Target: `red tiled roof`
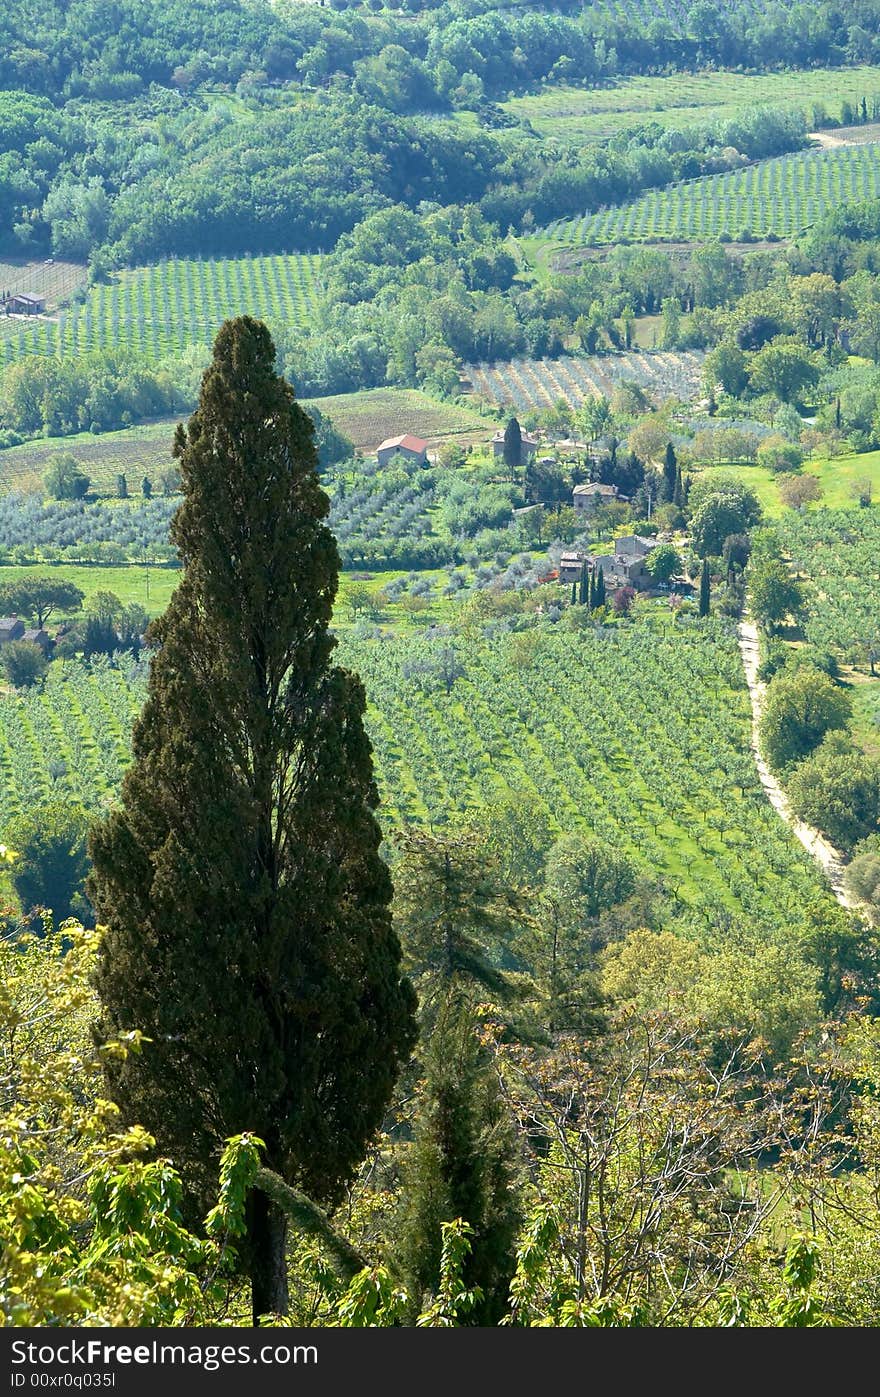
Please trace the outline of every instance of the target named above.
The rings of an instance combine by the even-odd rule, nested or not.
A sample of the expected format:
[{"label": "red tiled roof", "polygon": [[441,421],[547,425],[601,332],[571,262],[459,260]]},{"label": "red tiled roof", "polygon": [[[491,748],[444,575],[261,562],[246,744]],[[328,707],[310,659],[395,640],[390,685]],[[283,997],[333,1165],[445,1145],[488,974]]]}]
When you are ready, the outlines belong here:
[{"label": "red tiled roof", "polygon": [[426,441],[410,434],[404,434],[397,437],[387,439],[380,444],[376,451],[397,448],[401,448],[418,453],[424,452],[427,446]]}]

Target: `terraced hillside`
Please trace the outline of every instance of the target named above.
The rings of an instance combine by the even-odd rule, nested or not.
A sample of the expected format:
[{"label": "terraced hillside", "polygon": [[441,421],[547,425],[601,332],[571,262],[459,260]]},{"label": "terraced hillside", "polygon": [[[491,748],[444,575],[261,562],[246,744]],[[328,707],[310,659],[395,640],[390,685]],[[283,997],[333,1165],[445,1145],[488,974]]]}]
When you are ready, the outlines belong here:
[{"label": "terraced hillside", "polygon": [[623,241],[692,240],[727,236],[736,238],[745,233],[754,238],[792,236],[841,203],[874,198],[880,194],[880,143],[874,142],[798,152],[734,170],[652,190],[632,202],[594,212],[578,219],[559,221],[547,227],[546,237],[575,246],[599,246]]}]

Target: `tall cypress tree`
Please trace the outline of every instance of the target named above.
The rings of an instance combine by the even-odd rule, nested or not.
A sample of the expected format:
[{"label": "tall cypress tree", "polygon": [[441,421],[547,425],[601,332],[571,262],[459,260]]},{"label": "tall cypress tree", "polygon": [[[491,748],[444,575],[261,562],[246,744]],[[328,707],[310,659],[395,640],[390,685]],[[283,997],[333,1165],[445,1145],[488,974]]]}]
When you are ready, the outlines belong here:
[{"label": "tall cypress tree", "polygon": [[678,467],[677,459],[674,445],[671,441],[666,444],[663,469],[662,502],[670,502],[674,500]]},{"label": "tall cypress tree", "polygon": [[710,609],[710,573],[708,560],[704,559],[702,565],[700,580],[699,603],[698,613],[700,617],[708,617]]},{"label": "tall cypress tree", "polygon": [[588,601],[588,570],[586,561],[582,561],[581,567],[579,587],[579,604],[586,605]]},{"label": "tall cypress tree", "polygon": [[572,582],[571,603],[573,605],[577,604],[578,584],[577,580],[573,580]]},{"label": "tall cypress tree", "polygon": [[672,501],[676,508],[681,509],[684,502],[684,490],[680,465],[678,462],[676,465],[676,474],[673,492]]},{"label": "tall cypress tree", "polygon": [[[246,316],[221,327],[194,415],[175,440],[185,498],[171,526],[184,574],[165,615],[152,627],[153,659],[146,705],[134,728],[132,764],[123,782],[121,805],[91,833],[91,898],[107,931],[96,981],[104,1010],[99,1032],[138,1028],[150,1039],[141,1053],[108,1065],[110,1089],[126,1120],[144,1123],[192,1182],[194,1204],[214,1192],[218,1149],[226,1136],[246,1130],[263,1137],[267,1165],[325,1204],[338,1202],[386,1108],[402,1061],[414,1042],[414,994],[400,972],[400,948],[390,917],[391,882],[381,857],[371,748],[363,727],[364,691],[358,677],[330,663],[335,642],[328,629],[340,568],[336,544],[325,523],[329,502],[319,486],[312,423],[274,367],[275,350],[266,326]],[[242,1257],[251,1279],[254,1314],[286,1311],[285,1217],[265,1193],[255,1189],[248,1204],[248,1240]]]},{"label": "tall cypress tree", "polygon": [[606,589],[603,569],[597,565],[596,574],[596,579],[594,595],[594,609],[604,605],[606,601]]},{"label": "tall cypress tree", "polygon": [[589,570],[588,581],[587,607],[591,612],[595,606],[595,569],[591,566]]},{"label": "tall cypress tree", "polygon": [[515,480],[515,473],[522,463],[522,432],[517,417],[512,417],[508,422],[504,431],[503,450],[503,457],[506,466],[511,473],[511,478]]}]

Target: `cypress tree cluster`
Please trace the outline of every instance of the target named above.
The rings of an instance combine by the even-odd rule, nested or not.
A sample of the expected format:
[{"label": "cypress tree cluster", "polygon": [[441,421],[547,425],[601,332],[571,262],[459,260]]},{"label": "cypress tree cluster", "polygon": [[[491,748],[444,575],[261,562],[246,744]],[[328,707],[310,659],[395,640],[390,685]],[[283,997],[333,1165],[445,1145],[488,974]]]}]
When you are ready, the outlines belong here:
[{"label": "cypress tree cluster", "polygon": [[[274,367],[275,350],[265,325],[246,317],[222,326],[194,415],[175,441],[185,496],[171,528],[184,570],[166,614],[150,630],[155,653],[146,705],[134,728],[132,764],[123,782],[121,806],[93,830],[91,898],[107,931],[97,978],[104,1036],[137,1026],[149,1040],[139,1053],[108,1065],[109,1087],[126,1120],[143,1123],[194,1185],[200,1209],[215,1190],[218,1151],[225,1137],[250,1130],[265,1140],[267,1165],[325,1204],[338,1202],[385,1111],[402,1061],[415,1042],[414,994],[400,971],[400,949],[390,915],[391,881],[381,856],[371,749],[363,724],[365,693],[358,677],[332,664],[331,612],[340,568],[336,544],[325,522],[329,502],[319,486],[312,423]],[[254,1314],[286,1311],[285,1218],[267,1195],[253,1192],[244,1261],[251,1276]]]},{"label": "cypress tree cluster", "polygon": [[594,589],[593,610],[605,605],[606,604],[606,590],[604,573],[601,567],[597,565],[595,571],[595,582]]}]

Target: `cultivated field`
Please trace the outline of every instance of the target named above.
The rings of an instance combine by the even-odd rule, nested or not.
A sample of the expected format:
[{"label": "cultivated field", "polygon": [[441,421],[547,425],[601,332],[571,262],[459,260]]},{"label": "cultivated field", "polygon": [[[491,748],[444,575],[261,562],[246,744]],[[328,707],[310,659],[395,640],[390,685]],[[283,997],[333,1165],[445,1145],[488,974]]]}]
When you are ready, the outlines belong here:
[{"label": "cultivated field", "polygon": [[344,641],[344,658],[364,676],[370,701],[368,724],[375,749],[386,825],[454,823],[461,814],[477,815],[495,799],[520,790],[538,799],[552,822],[562,828],[590,827],[663,880],[668,891],[703,925],[729,913],[769,927],[787,920],[796,925],[809,899],[823,894],[820,874],[763,796],[748,746],[749,704],[734,636],[720,624],[654,628],[643,623],[608,631],[584,631],[577,638],[550,630],[535,632],[532,649],[522,650],[520,635],[457,644],[454,635],[441,643],[455,648],[463,672],[447,695],[443,684],[427,687],[418,678],[425,664],[424,640]]},{"label": "cultivated field", "polygon": [[656,77],[640,76],[593,89],[561,86],[509,100],[503,108],[519,120],[527,120],[538,134],[576,145],[605,141],[612,133],[648,122],[675,129],[730,120],[749,108],[764,105],[804,112],[808,125],[813,125],[813,106],[824,106],[830,119],[839,119],[844,100],[853,105],[866,98],[870,114],[874,95],[880,93],[880,67],[866,66],[854,68],[748,74],[713,72]]},{"label": "cultivated field", "polygon": [[717,175],[682,182],[648,192],[633,202],[601,210],[575,220],[557,221],[545,230],[546,237],[575,245],[607,245],[622,241],[695,240],[728,236],[736,239],[746,232],[750,237],[792,236],[841,203],[876,198],[880,192],[880,142],[805,151],[776,158]]},{"label": "cultivated field", "polygon": [[155,485],[160,474],[172,464],[171,449],[177,418],[167,419],[97,436],[87,432],[61,438],[39,439],[0,451],[0,492],[12,489],[27,491],[41,489],[43,476],[57,455],[73,455],[92,482],[92,489],[97,492],[113,492],[119,473],[125,473],[132,493],[138,492],[143,475],[149,476]]},{"label": "cultivated field", "polygon": [[337,428],[352,440],[357,447],[370,451],[386,438],[409,432],[423,438],[433,446],[446,439],[461,437],[468,441],[491,435],[497,426],[496,422],[482,415],[476,408],[437,400],[415,389],[381,388],[311,400],[306,405],[313,405],[331,418]]},{"label": "cultivated field", "polygon": [[[115,432],[97,435],[86,432],[62,438],[40,439],[0,451],[0,490],[41,490],[43,476],[56,455],[73,455],[92,481],[92,489],[99,493],[114,493],[118,474],[126,473],[131,493],[139,492],[142,476],[148,475],[156,487],[160,474],[172,464],[171,449],[177,418],[172,417]],[[489,438],[498,423],[475,407],[442,402],[418,390],[387,388],[304,401],[304,406],[318,406],[357,447],[370,451],[387,437],[410,431],[423,437],[433,446],[446,439],[462,438],[464,442]]]},{"label": "cultivated field", "polygon": [[562,399],[575,406],[590,397],[610,396],[622,381],[636,382],[653,394],[658,401],[672,397],[688,400],[700,395],[703,354],[697,351],[681,352],[648,351],[590,357],[563,357],[551,360],[515,360],[505,364],[465,365],[465,372],[474,392],[496,407],[512,407],[518,411],[550,406]]},{"label": "cultivated field", "polygon": [[[428,688],[408,661],[424,659],[425,640],[400,637],[376,641],[343,638],[340,657],[363,674],[370,697],[368,720],[383,798],[380,814],[388,831],[405,824],[442,826],[516,791],[538,798],[554,828],[590,828],[628,854],[661,885],[695,927],[710,928],[729,915],[768,930],[797,924],[809,902],[826,895],[819,873],[764,798],[748,751],[749,709],[734,637],[718,623],[654,627],[643,623],[573,638],[550,630],[537,630],[527,650],[508,635],[458,646],[462,672],[447,695],[444,686]],[[43,687],[0,697],[0,828],[15,813],[53,795],[96,807],[114,796],[128,760],[130,724],[146,693],[144,666],[123,655],[119,662],[54,662]],[[615,694],[614,712],[592,701],[596,691]]]},{"label": "cultivated field", "polygon": [[799,576],[809,579],[810,610],[806,626],[807,639],[822,647],[835,649],[846,661],[866,666],[870,647],[877,647],[875,666],[880,656],[880,508],[819,509],[799,515],[790,510],[776,525],[783,546]]},{"label": "cultivated field", "polygon": [[250,258],[206,260],[166,260],[150,266],[116,273],[109,284],[92,286],[83,302],[62,310],[56,317],[9,332],[0,344],[0,365],[27,354],[78,355],[94,350],[125,348],[153,361],[173,356],[192,344],[210,346],[223,319],[248,313],[279,327],[306,323],[321,294],[321,257],[314,255],[280,255]]},{"label": "cultivated field", "polygon": [[91,661],[56,661],[51,664],[44,685],[0,697],[0,830],[15,815],[47,800],[62,800],[93,811],[115,796],[129,758],[131,723],[146,694],[146,665],[123,655],[117,664],[101,659]]},{"label": "cultivated field", "polygon": [[[654,21],[665,21],[675,34],[685,34],[691,32],[692,0],[593,0],[588,8],[613,19],[638,19],[644,26]],[[726,17],[752,17],[756,12],[760,12],[761,0],[728,0],[724,7]],[[794,0],[777,0],[776,9],[788,10]]]},{"label": "cultivated field", "polygon": [[[87,283],[87,271],[85,265],[64,260],[48,259],[41,261],[0,262],[0,292],[19,294],[35,294],[45,298],[47,311],[51,313]],[[0,337],[17,336],[29,323],[28,317],[2,314],[0,318]]]}]

